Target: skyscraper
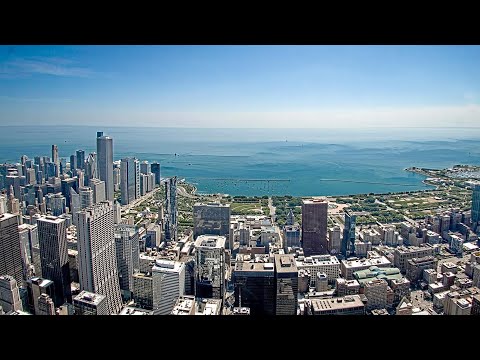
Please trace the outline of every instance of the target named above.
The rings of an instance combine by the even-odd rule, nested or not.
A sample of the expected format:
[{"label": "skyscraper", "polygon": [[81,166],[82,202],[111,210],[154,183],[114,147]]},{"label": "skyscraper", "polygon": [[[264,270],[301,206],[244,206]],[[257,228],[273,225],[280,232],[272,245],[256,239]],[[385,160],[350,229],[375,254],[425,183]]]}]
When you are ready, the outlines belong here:
[{"label": "skyscraper", "polygon": [[71,155],[70,158],[70,170],[72,173],[73,175],[73,173],[76,168],[77,162],[76,155]]},{"label": "skyscraper", "polygon": [[196,289],[195,293],[195,297],[223,299],[225,288],[225,244],[226,238],[222,236],[212,236],[202,235],[196,238],[195,245],[196,257],[195,280]]},{"label": "skyscraper", "polygon": [[140,176],[139,161],[135,158],[125,158],[121,160],[121,180],[120,184],[122,205],[126,205],[132,202],[136,199],[140,198]]},{"label": "skyscraper", "polygon": [[274,254],[275,266],[276,292],[276,315],[296,315],[297,311],[298,293],[298,271],[294,256],[291,254],[288,255]]},{"label": "skyscraper", "polygon": [[110,314],[108,310],[107,298],[103,295],[92,293],[87,291],[83,291],[74,298],[73,303],[75,311],[75,315],[106,315]]},{"label": "skyscraper", "polygon": [[60,175],[60,162],[58,152],[58,146],[56,145],[52,145],[52,161],[55,166],[55,177],[59,177]]},{"label": "skyscraper", "polygon": [[77,150],[76,153],[76,168],[79,169],[83,169],[85,168],[84,163],[85,165],[85,151],[83,150]]},{"label": "skyscraper", "polygon": [[471,215],[472,226],[473,226],[475,230],[480,220],[480,183],[475,183],[473,186],[472,200]]},{"label": "skyscraper", "polygon": [[227,249],[231,248],[229,247],[230,228],[230,220],[231,212],[229,204],[212,203],[206,204],[196,203],[193,208],[194,228],[194,238],[200,235],[216,235],[225,236],[227,240],[226,245]]},{"label": "skyscraper", "polygon": [[108,136],[104,136],[97,133],[97,159],[98,175],[99,179],[105,182],[106,200],[113,201],[114,199],[113,167],[113,139]]},{"label": "skyscraper", "polygon": [[350,210],[345,210],[345,225],[343,233],[342,249],[342,254],[346,257],[355,253],[355,236],[356,216]]},{"label": "skyscraper", "polygon": [[157,162],[155,162],[151,164],[151,172],[155,174],[155,183],[156,185],[160,185],[161,177],[161,171],[160,164]]},{"label": "skyscraper", "polygon": [[142,161],[140,164],[140,172],[141,174],[145,174],[147,175],[151,173],[151,169],[149,164],[148,161]]},{"label": "skyscraper", "polygon": [[327,232],[328,202],[324,199],[304,199],[302,202],[302,243],[305,256],[328,254],[327,243]]},{"label": "skyscraper", "polygon": [[8,275],[2,275],[0,278],[0,306],[6,314],[11,311],[23,311],[23,308],[19,293],[18,283],[12,276]]},{"label": "skyscraper", "polygon": [[176,241],[177,237],[177,194],[176,190],[177,182],[177,178],[176,176],[167,180],[165,188],[166,212],[165,231],[165,239],[168,241]]},{"label": "skyscraper", "polygon": [[80,205],[81,209],[84,209],[93,205],[94,204],[93,199],[93,191],[91,188],[87,187],[81,187],[79,191],[80,199]]},{"label": "skyscraper", "polygon": [[169,260],[156,260],[155,264],[152,269],[152,274],[153,286],[157,291],[153,298],[153,309],[155,314],[162,315],[168,315],[172,310],[178,297],[185,294],[185,266],[183,263]]},{"label": "skyscraper", "polygon": [[79,271],[80,289],[90,292],[106,296],[107,306],[109,314],[115,314],[120,311],[122,304],[118,276],[113,217],[113,207],[110,201],[105,201],[77,213],[78,220],[77,235],[79,259]]},{"label": "skyscraper", "polygon": [[93,203],[96,204],[98,203],[106,200],[105,186],[105,182],[95,178],[91,178],[93,179],[90,179],[89,184],[93,191]]},{"label": "skyscraper", "polygon": [[94,152],[95,153],[90,153],[86,161],[85,166],[85,176],[86,180],[88,185],[90,185],[89,180],[98,177],[97,172],[97,168],[96,153]]},{"label": "skyscraper", "polygon": [[70,284],[71,280],[68,259],[66,227],[66,220],[52,216],[48,216],[37,219],[38,233],[39,238],[40,252],[42,271],[42,277],[53,281],[55,288],[55,292],[53,300],[57,308],[67,302],[72,303],[72,297]]},{"label": "skyscraper", "polygon": [[9,275],[13,277],[18,284],[22,284],[23,276],[22,259],[19,234],[18,225],[18,219],[16,215],[5,213],[0,216],[0,275]]},{"label": "skyscraper", "polygon": [[68,179],[63,179],[61,182],[61,190],[64,197],[65,195],[66,201],[66,206],[70,208],[71,210],[71,193],[70,189],[74,188],[75,192],[78,190],[77,183],[77,178],[66,178]]},{"label": "skyscraper", "polygon": [[33,246],[38,244],[38,236],[37,225],[22,224],[18,227],[19,229],[19,233],[23,263],[24,279],[29,279],[33,275],[34,271],[34,264],[32,250]]},{"label": "skyscraper", "polygon": [[119,278],[120,289],[125,292],[133,292],[133,276],[134,272],[133,263],[133,243],[135,240],[136,232],[134,226],[120,224],[115,226],[115,241],[117,265]]},{"label": "skyscraper", "polygon": [[31,313],[36,314],[39,310],[38,300],[41,294],[46,294],[53,299],[55,295],[55,288],[54,283],[50,280],[45,279],[37,277],[33,277],[27,281],[27,286],[29,309]]}]

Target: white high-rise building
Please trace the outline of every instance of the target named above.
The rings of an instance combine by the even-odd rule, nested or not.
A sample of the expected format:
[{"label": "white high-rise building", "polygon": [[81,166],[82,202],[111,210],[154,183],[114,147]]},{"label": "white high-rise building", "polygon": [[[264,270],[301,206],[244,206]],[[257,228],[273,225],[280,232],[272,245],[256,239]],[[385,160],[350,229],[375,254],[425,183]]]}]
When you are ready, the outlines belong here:
[{"label": "white high-rise building", "polygon": [[0,275],[10,275],[16,280],[18,284],[21,284],[23,279],[23,271],[21,250],[18,225],[18,216],[9,213],[0,214]]},{"label": "white high-rise building", "polygon": [[107,136],[103,136],[103,133],[97,133],[97,163],[98,175],[99,179],[105,182],[105,188],[106,200],[113,201],[114,199],[114,192],[113,169],[113,139]]},{"label": "white high-rise building", "polygon": [[90,188],[93,190],[93,203],[96,204],[98,203],[106,200],[105,183],[106,182],[94,178],[89,180],[89,184]]},{"label": "white high-rise building", "polygon": [[1,195],[0,196],[0,215],[5,214],[3,213],[7,212],[7,198],[5,196]]},{"label": "white high-rise building", "polygon": [[156,260],[155,264],[152,269],[153,287],[157,290],[153,292],[153,309],[155,314],[162,315],[167,315],[171,313],[178,297],[184,295],[185,285],[185,265],[180,262],[165,260]]},{"label": "white high-rise building", "polygon": [[108,201],[104,201],[77,213],[78,222],[77,235],[80,289],[106,296],[107,306],[109,314],[117,314],[121,309],[122,304],[118,276],[117,261],[115,245],[115,240],[112,203]]}]

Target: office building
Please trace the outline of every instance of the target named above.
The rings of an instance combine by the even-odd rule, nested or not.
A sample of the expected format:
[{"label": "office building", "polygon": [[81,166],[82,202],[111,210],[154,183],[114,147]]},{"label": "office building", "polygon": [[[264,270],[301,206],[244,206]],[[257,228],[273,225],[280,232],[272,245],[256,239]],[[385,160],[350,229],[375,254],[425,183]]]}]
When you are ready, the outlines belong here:
[{"label": "office building", "polygon": [[71,190],[73,189],[75,193],[73,195],[77,194],[78,187],[77,186],[77,178],[66,178],[68,179],[63,179],[61,182],[61,191],[63,196],[65,196],[66,200],[66,205],[71,211],[72,207],[72,194]]},{"label": "office building", "polygon": [[352,258],[348,260],[341,260],[340,265],[341,274],[345,279],[350,280],[354,279],[353,275],[355,272],[368,269],[373,266],[380,268],[386,268],[391,267],[391,262],[384,256],[380,256],[376,257],[366,258],[362,259]]},{"label": "office building", "polygon": [[342,238],[341,230],[340,226],[337,225],[328,229],[328,249],[327,249],[330,254],[341,254]]},{"label": "office building", "polygon": [[347,280],[343,278],[339,278],[337,279],[336,280],[336,295],[339,297],[343,297],[343,296],[359,294],[360,290],[360,285],[358,281],[356,280]]},{"label": "office building", "polygon": [[134,272],[133,253],[133,243],[136,239],[135,227],[126,225],[115,225],[115,243],[117,264],[120,288],[124,292],[133,292],[133,276]]},{"label": "office building", "polygon": [[103,132],[102,135],[97,137],[97,165],[98,175],[99,179],[105,182],[105,190],[106,200],[111,201],[115,200],[114,199],[113,168],[113,139],[108,136],[103,136]]},{"label": "office building", "polygon": [[310,286],[315,287],[316,281],[316,276],[317,272],[324,273],[327,275],[328,281],[329,283],[333,284],[340,274],[340,263],[335,256],[327,255],[313,255],[315,256],[305,257],[301,260],[298,257],[296,260],[296,265],[299,270],[302,269],[309,270],[311,274]]},{"label": "office building", "polygon": [[79,191],[80,201],[80,209],[84,209],[93,205],[94,205],[94,194],[92,189],[88,187],[81,187]]},{"label": "office building", "polygon": [[89,184],[90,187],[93,191],[93,204],[97,204],[106,200],[105,183],[105,182],[98,179],[90,179]]},{"label": "office building", "polygon": [[155,176],[155,183],[156,185],[160,185],[161,177],[161,173],[160,164],[157,162],[155,162],[151,164],[151,171]]},{"label": "office building", "polygon": [[59,216],[65,213],[66,213],[66,209],[67,205],[65,196],[64,196],[60,193],[55,193],[57,194],[50,193],[45,196],[46,209],[51,215],[55,216]]},{"label": "office building", "polygon": [[53,176],[58,177],[60,176],[60,164],[58,152],[58,146],[56,145],[52,145],[52,163],[53,163],[55,167],[55,171]]},{"label": "office building", "polygon": [[367,299],[367,310],[382,309],[387,306],[387,289],[388,285],[386,281],[381,279],[376,279],[366,282],[364,285],[364,294]]},{"label": "office building", "polygon": [[86,160],[85,165],[85,177],[87,182],[88,183],[84,185],[90,185],[89,181],[94,178],[98,179],[97,168],[96,153],[94,152],[95,153],[90,153]]},{"label": "office building", "polygon": [[77,213],[77,239],[79,258],[79,271],[80,289],[90,292],[106,296],[107,308],[109,314],[117,314],[121,309],[122,304],[119,284],[115,240],[113,217],[113,207],[111,202],[105,201]]},{"label": "office building", "polygon": [[68,260],[66,227],[65,220],[54,216],[48,216],[37,219],[38,233],[40,252],[42,270],[41,272],[43,277],[54,282],[55,292],[53,298],[56,308],[67,302],[71,303],[72,299],[70,284],[70,272]]},{"label": "office building", "polygon": [[390,281],[390,286],[392,290],[394,293],[394,303],[396,304],[398,303],[404,298],[410,299],[410,288],[411,284],[409,280],[405,278],[402,277],[401,279],[394,279]]},{"label": "office building", "polygon": [[32,249],[33,245],[38,245],[38,230],[37,225],[22,224],[18,226],[21,248],[22,259],[23,265],[23,271],[24,279],[29,279],[35,273]]},{"label": "office building", "polygon": [[473,194],[472,192],[472,200],[471,215],[472,227],[477,230],[477,226],[480,220],[480,183],[476,183],[472,185]]},{"label": "office building", "polygon": [[427,256],[434,256],[434,247],[429,244],[422,244],[419,246],[409,246],[411,247],[401,246],[395,248],[394,253],[394,266],[400,269],[402,273],[405,273],[407,265],[407,260],[415,258],[419,258]]},{"label": "office building", "polygon": [[361,299],[359,295],[349,295],[343,297],[324,299],[311,299],[311,311],[313,315],[365,315],[365,306]]},{"label": "office building", "polygon": [[120,167],[116,166],[115,166],[113,171],[114,191],[116,192],[120,190],[121,178],[121,172]]},{"label": "office building", "polygon": [[23,311],[23,308],[19,292],[18,284],[14,277],[9,275],[0,275],[0,306],[6,314],[12,311]]},{"label": "office building", "polygon": [[226,238],[222,236],[199,235],[195,242],[196,259],[195,278],[196,289],[195,293],[195,297],[223,299],[225,288],[225,246]]},{"label": "office building", "polygon": [[75,315],[107,315],[111,314],[108,309],[107,299],[106,296],[86,291],[81,291],[73,300]]},{"label": "office building", "polygon": [[[82,169],[82,171],[85,167],[85,151],[83,150],[77,150],[76,153],[76,161],[77,159],[76,168],[78,169]],[[81,184],[82,187],[85,184]]]},{"label": "office building", "polygon": [[472,302],[471,315],[480,315],[480,294],[474,294],[472,298]]},{"label": "office building", "polygon": [[141,308],[149,310],[153,310],[153,297],[159,298],[160,295],[155,293],[161,288],[154,288],[153,283],[152,272],[145,273],[139,272],[133,275],[133,298],[136,305]]},{"label": "office building", "polygon": [[55,287],[54,282],[50,280],[38,277],[34,277],[26,281],[27,288],[27,292],[29,307],[30,312],[36,315],[39,309],[38,302],[38,298],[43,294],[48,295],[52,300],[55,295]]},{"label": "office building", "polygon": [[415,283],[423,278],[423,271],[426,269],[437,269],[437,261],[435,257],[431,256],[425,256],[425,257],[409,259],[407,262],[406,271],[406,276],[410,282]]},{"label": "office building", "polygon": [[156,290],[153,295],[153,309],[155,314],[160,315],[166,315],[170,314],[178,297],[184,295],[185,291],[185,266],[183,263],[169,260],[156,260],[152,270],[153,288]]},{"label": "office building", "polygon": [[36,315],[55,315],[55,308],[54,303],[52,299],[48,294],[42,293],[39,297],[37,301],[38,305],[38,311],[37,309]]},{"label": "office building", "polygon": [[23,278],[23,264],[18,225],[18,217],[12,214],[6,213],[0,215],[0,275],[8,275],[13,277],[18,284],[22,284]]},{"label": "office building", "polygon": [[[283,247],[286,252],[287,252],[289,247],[301,247],[301,237],[300,226],[296,225],[286,225],[283,229]],[[249,231],[244,235],[249,235]],[[240,239],[240,243],[242,244],[242,239]],[[240,236],[242,236],[242,234],[240,231]]]},{"label": "office building", "polygon": [[178,213],[177,202],[177,193],[176,189],[177,185],[177,176],[168,179],[165,185],[165,191],[166,217],[164,227],[165,225],[165,239],[168,241],[177,241],[177,217]]},{"label": "office building", "polygon": [[195,315],[195,296],[187,295],[182,295],[184,296],[179,296],[172,310],[171,315]]},{"label": "office building", "polygon": [[232,279],[234,283],[235,299],[235,306],[240,307],[249,307],[253,315],[275,315],[275,310],[276,284],[275,280],[274,263],[237,262],[233,272]]},{"label": "office building", "polygon": [[139,161],[135,158],[125,158],[121,160],[121,179],[120,184],[122,205],[127,205],[140,198],[140,176]]},{"label": "office building", "polygon": [[229,249],[233,248],[233,238],[230,242],[230,221],[231,213],[230,204],[210,203],[206,204],[196,203],[193,208],[194,232],[194,239],[201,235],[216,235],[223,236],[227,239],[226,244],[226,248]]},{"label": "office building", "polygon": [[355,254],[355,236],[356,216],[350,210],[345,210],[345,225],[343,233],[343,237],[341,250],[342,254],[346,257],[350,255]]},{"label": "office building", "polygon": [[328,202],[323,199],[311,199],[307,200],[305,198],[302,202],[302,243],[305,256],[328,254],[327,241],[327,228]]},{"label": "office building", "polygon": [[275,254],[274,256],[276,288],[275,315],[296,315],[298,299],[298,270],[293,255],[289,255]]},{"label": "office building", "polygon": [[151,224],[147,227],[146,232],[146,247],[151,248],[155,248],[159,246],[160,246],[161,240],[161,228],[159,225],[155,224]]}]

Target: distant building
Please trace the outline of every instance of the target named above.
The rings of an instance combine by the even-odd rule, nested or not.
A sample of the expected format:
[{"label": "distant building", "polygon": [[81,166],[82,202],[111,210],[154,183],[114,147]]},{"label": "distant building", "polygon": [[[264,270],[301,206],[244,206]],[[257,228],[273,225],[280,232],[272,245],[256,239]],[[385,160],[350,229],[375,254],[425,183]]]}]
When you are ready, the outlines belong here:
[{"label": "distant building", "polygon": [[216,236],[200,235],[195,242],[196,259],[195,276],[196,289],[195,294],[198,297],[223,299],[225,288],[225,246],[226,238],[222,236]]},{"label": "distant building", "polygon": [[105,182],[98,179],[93,178],[89,180],[89,185],[93,191],[93,204],[97,204],[106,200],[106,197]]},{"label": "distant building", "polygon": [[23,311],[22,303],[20,297],[19,290],[17,282],[13,276],[7,275],[0,275],[0,306],[6,314],[11,311]]},{"label": "distant building", "polygon": [[342,241],[342,237],[341,230],[340,226],[336,225],[328,230],[328,249],[329,253],[334,254],[339,254],[341,253]]},{"label": "distant building", "polygon": [[23,266],[19,232],[18,225],[18,217],[12,214],[6,213],[0,215],[0,275],[8,275],[13,277],[18,284],[22,284],[23,278]]},{"label": "distant building", "polygon": [[298,270],[293,255],[288,255],[274,254],[275,266],[276,294],[276,300],[275,315],[296,315],[298,299]]},{"label": "distant building", "polygon": [[328,254],[327,243],[327,228],[328,202],[323,199],[311,199],[307,200],[305,198],[302,202],[302,243],[305,256]]},{"label": "distant building", "polygon": [[480,183],[474,183],[472,187],[473,192],[472,195],[471,219],[472,223],[472,227],[477,230],[477,226],[480,220]]},{"label": "distant building", "polygon": [[111,313],[108,309],[107,299],[106,296],[86,291],[82,291],[73,299],[73,303],[75,311],[75,315],[108,315]]},{"label": "distant building", "polygon": [[134,265],[133,256],[134,252],[133,247],[133,242],[136,240],[138,245],[138,238],[136,239],[136,234],[135,227],[124,225],[115,225],[115,249],[120,288],[123,292],[133,292],[133,283]]},{"label": "distant building", "polygon": [[151,171],[155,176],[155,183],[156,185],[160,185],[161,175],[161,171],[160,164],[157,162],[155,162],[151,164]]},{"label": "distant building", "polygon": [[300,227],[297,225],[286,225],[283,229],[283,240],[284,248],[285,252],[289,247],[301,247],[301,236]]},{"label": "distant building", "polygon": [[47,216],[38,219],[37,221],[42,271],[42,277],[53,281],[55,288],[55,294],[52,298],[57,308],[67,302],[71,303],[72,297],[70,283],[71,282],[67,247],[67,237],[65,220],[58,217],[51,216]]},{"label": "distant building", "polygon": [[349,295],[343,297],[324,299],[311,299],[311,310],[313,315],[365,315],[365,306],[361,299],[359,295]]},{"label": "distant building", "polygon": [[355,236],[356,216],[350,210],[345,210],[345,225],[343,233],[343,237],[341,250],[342,254],[346,257],[350,254],[355,254]]},{"label": "distant building", "polygon": [[165,227],[165,239],[168,241],[177,241],[177,218],[178,214],[177,201],[177,177],[173,177],[168,179],[165,184],[165,203],[166,217],[164,225]]},{"label": "distant building", "polygon": [[97,137],[97,161],[98,175],[99,179],[105,182],[105,188],[106,200],[111,201],[115,200],[114,199],[113,168],[113,139],[107,136],[103,136],[103,132],[102,135]]},{"label": "distant building", "polygon": [[229,204],[211,203],[206,204],[196,203],[193,208],[194,232],[194,239],[201,235],[215,235],[224,236],[226,239],[226,248],[230,250],[233,246],[233,239],[230,240],[230,222],[231,212]]},{"label": "distant building", "polygon": [[127,205],[131,203],[140,198],[140,174],[139,161],[135,158],[125,158],[121,160],[121,181],[120,185],[122,205]]}]

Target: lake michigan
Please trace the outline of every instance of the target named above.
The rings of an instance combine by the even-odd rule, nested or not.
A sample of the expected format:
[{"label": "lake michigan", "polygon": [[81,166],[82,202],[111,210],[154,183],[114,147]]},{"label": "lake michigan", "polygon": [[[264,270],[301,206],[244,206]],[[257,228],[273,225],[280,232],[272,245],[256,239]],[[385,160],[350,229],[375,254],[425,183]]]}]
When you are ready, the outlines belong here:
[{"label": "lake michigan", "polygon": [[379,193],[418,190],[432,188],[421,183],[424,177],[403,170],[411,166],[435,168],[443,168],[459,164],[480,164],[480,129],[429,128],[310,129],[206,129],[84,126],[4,126],[0,127],[0,162],[19,162],[21,154],[32,158],[38,155],[51,156],[51,144],[58,144],[60,157],[68,159],[78,149],[84,149],[87,153],[95,151],[96,141],[96,131],[103,131],[114,138],[114,161],[131,155],[141,160],[161,162],[162,177],[177,176],[196,185],[199,193],[227,193],[233,195],[283,195],[288,194],[296,196],[323,195],[341,195],[372,192]]}]

